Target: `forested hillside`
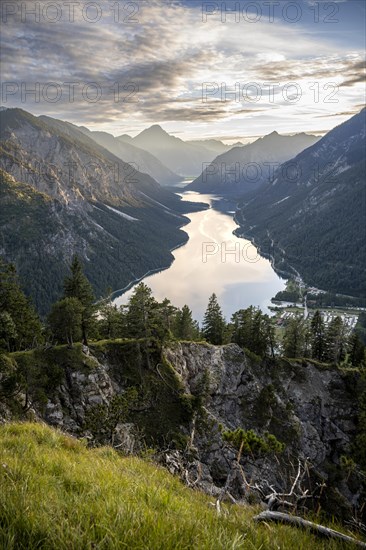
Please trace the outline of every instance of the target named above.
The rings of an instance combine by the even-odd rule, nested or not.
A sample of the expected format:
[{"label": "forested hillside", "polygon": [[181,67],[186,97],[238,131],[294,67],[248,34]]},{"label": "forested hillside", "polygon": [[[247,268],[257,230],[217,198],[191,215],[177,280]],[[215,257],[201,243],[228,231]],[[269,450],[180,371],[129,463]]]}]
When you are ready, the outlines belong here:
[{"label": "forested hillside", "polygon": [[186,187],[187,189],[205,193],[216,193],[225,197],[242,197],[258,189],[262,186],[273,180],[273,174],[280,164],[292,158],[303,150],[317,142],[319,138],[304,133],[291,136],[282,136],[275,131],[270,134],[256,140],[248,145],[236,147],[218,156],[209,164],[209,159],[204,164],[202,174]]},{"label": "forested hillside", "polygon": [[17,265],[21,280],[28,295],[32,296],[39,311],[43,314],[48,312],[51,304],[59,295],[68,264],[73,254],[78,253],[85,260],[87,272],[98,296],[104,295],[108,288],[118,289],[141,277],[150,270],[169,266],[173,258],[170,250],[186,240],[186,234],[178,229],[189,221],[183,214],[204,206],[181,201],[178,196],[164,189],[148,175],[140,173],[86,136],[71,125],[58,121],[48,122],[19,109],[8,109],[1,112],[0,168],[1,172],[0,199],[3,206],[0,214],[1,254]]},{"label": "forested hillside", "polygon": [[366,147],[365,110],[331,131],[317,143],[280,167],[273,182],[262,189],[249,200],[244,201],[235,218],[242,228],[238,233],[253,237],[263,252],[275,258],[277,268],[291,271],[289,266],[294,266],[307,282],[322,289],[366,299],[366,284],[364,273],[366,262],[366,237],[365,220],[366,204],[365,153]]}]

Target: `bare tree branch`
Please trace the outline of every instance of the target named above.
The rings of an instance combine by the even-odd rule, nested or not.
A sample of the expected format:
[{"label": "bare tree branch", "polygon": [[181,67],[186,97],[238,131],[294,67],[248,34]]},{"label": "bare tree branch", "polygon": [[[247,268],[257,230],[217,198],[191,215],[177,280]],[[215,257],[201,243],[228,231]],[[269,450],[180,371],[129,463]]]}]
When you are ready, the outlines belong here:
[{"label": "bare tree branch", "polygon": [[283,523],[302,528],[308,529],[313,533],[319,536],[327,538],[338,539],[348,542],[366,549],[366,543],[358,540],[339,532],[296,516],[292,516],[281,512],[265,511],[252,518],[258,522],[264,522],[271,521],[277,523]]}]

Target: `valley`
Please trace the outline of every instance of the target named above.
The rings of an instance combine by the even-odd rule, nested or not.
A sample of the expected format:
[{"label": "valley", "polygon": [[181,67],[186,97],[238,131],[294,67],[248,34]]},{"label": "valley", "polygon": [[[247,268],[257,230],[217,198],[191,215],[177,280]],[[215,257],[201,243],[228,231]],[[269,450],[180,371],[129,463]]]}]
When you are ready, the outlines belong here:
[{"label": "valley", "polygon": [[[272,297],[285,288],[285,282],[272,269],[270,261],[260,256],[257,250],[248,240],[236,237],[234,231],[236,227],[231,210],[232,204],[214,195],[203,195],[188,190],[181,194],[185,202],[203,202],[210,205],[209,209],[187,215],[191,222],[183,228],[188,237],[186,243],[173,251],[174,259],[172,265],[166,269],[143,278],[143,282],[151,288],[156,299],[161,300],[166,297],[180,307],[189,304],[195,319],[202,321],[209,296],[215,291],[228,320],[238,307],[259,306],[263,311],[268,312]],[[114,303],[118,306],[127,303],[134,289],[131,288],[121,296],[115,298]],[[215,207],[218,202],[219,208]]]},{"label": "valley", "polygon": [[[285,137],[274,132],[248,145],[229,147],[214,141],[186,143],[170,135],[156,124],[134,139],[97,132],[46,116],[36,117],[19,109],[5,109],[0,112],[2,130],[0,166],[4,171],[1,189],[3,203],[9,205],[0,214],[2,233],[2,253],[16,264],[25,288],[43,315],[56,297],[69,260],[76,251],[86,260],[86,271],[100,299],[111,291],[118,295],[118,289],[129,290],[135,282],[147,279],[160,297],[164,288],[168,288],[172,299],[179,304],[190,300],[198,319],[202,319],[207,296],[216,289],[223,303],[225,314],[230,317],[238,295],[246,306],[250,297],[252,304],[267,308],[271,299],[285,290],[280,278],[299,280],[302,294],[306,288],[310,304],[347,307],[364,306],[366,298],[361,273],[364,257],[362,211],[365,195],[362,179],[364,159],[362,155],[365,138],[363,111],[321,139],[303,134]],[[209,148],[216,174],[208,166],[198,179],[178,176],[179,172],[189,173],[193,167],[186,163],[173,172],[174,158],[201,160],[201,166],[205,167]],[[261,177],[256,182],[238,179],[235,170],[243,164],[260,167],[273,166],[272,177]],[[263,256],[255,262],[245,255],[250,240],[253,244],[253,254]],[[139,171],[140,166],[163,180],[163,187],[149,175]],[[169,151],[174,151],[169,169],[161,162],[170,156]],[[49,219],[50,223],[41,228],[35,218]],[[20,218],[15,215],[21,207],[30,213]],[[203,247],[214,250],[202,261]],[[321,219],[315,219],[317,208],[325,209]],[[293,155],[298,155],[277,169],[273,168]],[[316,160],[325,151],[331,151],[320,163]],[[43,243],[40,257],[36,243],[40,238]],[[298,176],[296,180],[290,175],[295,165]],[[323,204],[331,192],[332,199],[327,206]],[[311,236],[311,244],[306,244],[305,233]],[[353,178],[353,186],[347,186],[347,178]],[[340,222],[335,226],[331,225],[334,217]],[[47,262],[49,268],[45,271],[40,267]],[[340,193],[347,197],[343,206]],[[294,223],[297,231],[288,231]],[[148,152],[138,147],[147,146]],[[332,166],[338,166],[336,175]],[[322,288],[320,293],[312,287]]]},{"label": "valley", "polygon": [[0,207],[0,550],[342,550],[366,547],[366,153],[365,57],[366,1],[355,0],[273,2],[182,0],[59,2],[1,2]]}]

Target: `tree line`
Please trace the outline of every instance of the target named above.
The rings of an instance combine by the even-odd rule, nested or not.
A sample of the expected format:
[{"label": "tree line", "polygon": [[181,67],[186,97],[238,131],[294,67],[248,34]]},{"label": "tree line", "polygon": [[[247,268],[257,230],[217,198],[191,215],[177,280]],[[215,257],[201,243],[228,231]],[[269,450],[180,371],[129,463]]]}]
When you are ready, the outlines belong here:
[{"label": "tree line", "polygon": [[353,366],[366,366],[365,347],[356,332],[348,333],[341,317],[335,317],[327,328],[318,309],[310,322],[298,316],[288,321],[281,339],[276,332],[273,320],[258,308],[251,306],[245,309],[240,309],[232,315],[230,322],[226,322],[216,295],[210,297],[201,328],[194,318],[188,304],[178,309],[166,298],[160,303],[153,297],[151,289],[142,282],[137,286],[131,296],[127,305],[117,307],[110,298],[111,292],[106,293],[110,296],[96,304],[93,289],[84,272],[80,259],[76,256],[72,259],[69,275],[64,279],[63,294],[53,306],[45,324],[41,322],[31,303],[21,290],[14,266],[0,259],[0,351],[9,352],[34,348],[46,344],[51,345],[66,344],[71,347],[76,341],[88,345],[89,340],[127,338],[144,340],[148,358],[148,349],[152,342],[162,345],[171,340],[204,341],[216,345],[235,343],[260,357],[282,355],[292,358],[304,357],[323,362],[338,364],[344,362]]}]

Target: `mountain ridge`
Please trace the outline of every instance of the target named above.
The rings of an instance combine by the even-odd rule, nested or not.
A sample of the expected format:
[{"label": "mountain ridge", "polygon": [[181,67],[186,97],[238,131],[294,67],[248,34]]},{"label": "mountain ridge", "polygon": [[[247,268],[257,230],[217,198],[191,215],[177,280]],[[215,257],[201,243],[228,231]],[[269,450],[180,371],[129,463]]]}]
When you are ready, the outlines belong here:
[{"label": "mountain ridge", "polygon": [[332,130],[317,142],[280,167],[274,176],[273,181],[243,201],[235,217],[241,228],[237,233],[253,237],[264,253],[274,257],[278,268],[292,266],[304,276],[306,282],[329,291],[366,298],[366,284],[362,279],[362,272],[366,263],[365,215],[366,211],[365,152],[366,148],[365,109]]},{"label": "mountain ridge", "polygon": [[[19,109],[8,109],[0,114],[1,129],[0,146],[1,150],[0,165],[2,169],[0,190],[2,203],[8,205],[0,212],[1,253],[7,260],[15,262],[22,282],[28,294],[34,298],[38,310],[44,315],[60,294],[64,277],[73,254],[77,253],[85,263],[85,268],[99,298],[110,287],[117,289],[122,288],[148,271],[169,266],[173,259],[171,249],[187,241],[187,235],[180,229],[189,221],[183,214],[200,209],[204,206],[186,202],[160,185],[148,175],[140,173],[71,125],[52,119],[52,123]],[[40,202],[40,196],[49,196],[50,201]],[[27,211],[27,216],[20,214]]]},{"label": "mountain ridge", "polygon": [[212,160],[217,154],[211,149],[209,149],[202,144],[186,142],[181,139],[166,132],[161,126],[156,124],[144,130],[133,139],[132,143],[136,146],[148,151],[156,157],[171,170],[178,173],[183,177],[188,176],[193,176],[201,172],[202,167],[202,163]]},{"label": "mountain ridge", "polygon": [[235,147],[215,158],[212,163],[205,167],[201,175],[188,185],[185,189],[206,193],[217,193],[223,196],[232,196],[239,197],[257,190],[271,178],[276,168],[285,161],[289,160],[302,150],[313,144],[319,138],[303,133],[292,136],[283,136],[275,131],[249,144],[239,147]]},{"label": "mountain ridge", "polygon": [[177,182],[181,181],[181,177],[168,168],[158,159],[153,155],[147,151],[134,145],[132,140],[126,141],[116,138],[111,134],[105,132],[91,131],[86,129],[82,131],[100,145],[104,147],[119,158],[124,161],[134,165],[138,171],[148,174],[162,185],[172,185]]}]

